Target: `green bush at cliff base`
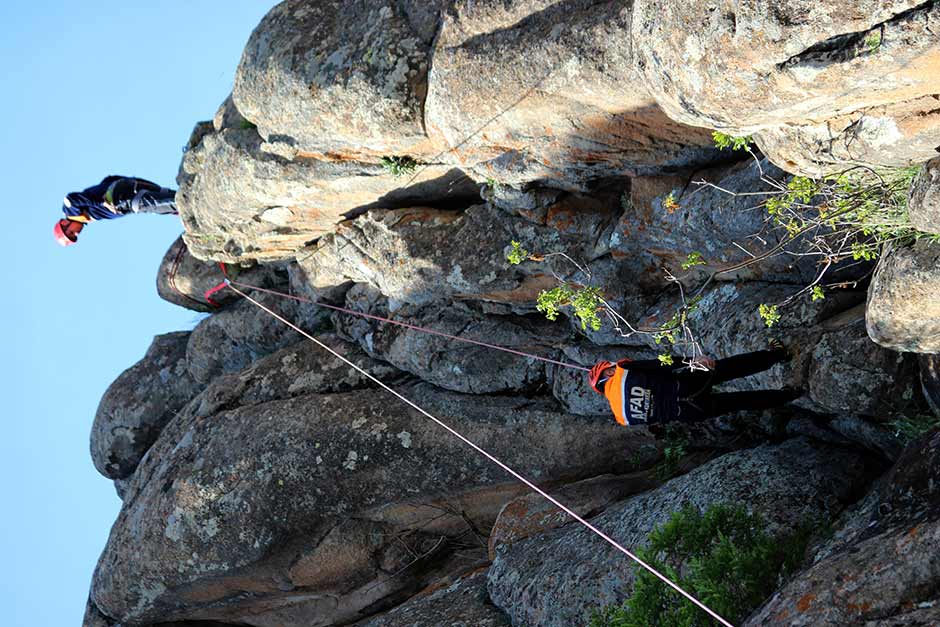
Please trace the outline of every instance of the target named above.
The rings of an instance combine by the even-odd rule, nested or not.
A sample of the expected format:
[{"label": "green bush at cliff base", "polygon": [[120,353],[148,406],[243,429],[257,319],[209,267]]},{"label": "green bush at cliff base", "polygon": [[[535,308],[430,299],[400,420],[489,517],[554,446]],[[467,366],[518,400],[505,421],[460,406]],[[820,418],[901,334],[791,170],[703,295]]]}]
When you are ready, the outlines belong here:
[{"label": "green bush at cliff base", "polygon": [[[781,539],[768,536],[764,520],[739,506],[713,505],[703,513],[690,506],[674,514],[667,523],[650,533],[648,547],[640,552],[642,558],[727,620],[737,625],[773,593],[781,579],[799,565],[809,539],[811,526],[807,525],[791,536]],[[638,565],[633,595],[621,605],[612,605],[595,612],[589,627],[709,627],[716,623],[704,612]]]}]

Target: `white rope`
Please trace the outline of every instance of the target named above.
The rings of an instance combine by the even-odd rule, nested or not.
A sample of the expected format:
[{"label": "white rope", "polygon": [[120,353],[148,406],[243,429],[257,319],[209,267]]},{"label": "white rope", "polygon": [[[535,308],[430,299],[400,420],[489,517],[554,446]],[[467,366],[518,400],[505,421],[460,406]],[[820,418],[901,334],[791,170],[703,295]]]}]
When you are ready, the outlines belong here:
[{"label": "white rope", "polygon": [[539,494],[589,530],[648,571],[707,613],[726,627],[734,626],[682,588],[656,570],[640,558],[543,490],[534,483],[436,417],[425,410],[325,344],[275,312],[236,288],[226,278],[225,283],[232,290],[316,344],[355,370],[440,426],[465,443],[531,489]]}]

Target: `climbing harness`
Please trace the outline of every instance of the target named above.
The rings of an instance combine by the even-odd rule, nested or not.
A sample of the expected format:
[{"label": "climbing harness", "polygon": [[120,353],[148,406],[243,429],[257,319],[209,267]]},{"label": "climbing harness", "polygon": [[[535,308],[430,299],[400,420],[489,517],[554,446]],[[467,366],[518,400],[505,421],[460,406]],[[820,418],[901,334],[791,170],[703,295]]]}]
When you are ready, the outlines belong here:
[{"label": "climbing harness", "polygon": [[[412,408],[431,420],[469,446],[516,479],[563,511],[584,527],[622,553],[701,609],[726,627],[734,626],[681,587],[663,575],[650,565],[525,477],[450,426],[392,388],[362,368],[299,327],[237,288],[235,283],[227,278],[221,283],[254,305],[297,332]],[[250,289],[273,293],[307,302],[311,301],[269,290],[246,286]],[[375,316],[366,316],[372,318],[413,328],[420,328]],[[472,343],[517,353],[513,350],[473,341]],[[366,315],[333,306],[322,305],[334,309],[358,315]],[[465,341],[467,338],[459,338],[438,332],[434,334]]]}]

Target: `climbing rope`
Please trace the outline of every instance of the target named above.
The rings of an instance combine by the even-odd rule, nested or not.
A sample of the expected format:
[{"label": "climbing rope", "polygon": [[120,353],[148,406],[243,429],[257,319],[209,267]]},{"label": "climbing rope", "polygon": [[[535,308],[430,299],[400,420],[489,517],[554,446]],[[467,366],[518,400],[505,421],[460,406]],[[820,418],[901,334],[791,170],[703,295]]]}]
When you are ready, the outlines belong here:
[{"label": "climbing rope", "polygon": [[450,426],[369,373],[365,370],[288,320],[238,289],[233,282],[226,278],[224,285],[259,308],[297,332],[400,400],[437,424],[547,500],[570,516],[576,521],[652,574],[726,627],[734,626],[703,603],[603,532],[525,477]]},{"label": "climbing rope", "polygon": [[273,290],[246,284],[235,281],[231,281],[227,279],[213,290],[217,290],[228,286],[237,286],[273,295],[326,308],[347,314],[403,327],[456,341],[475,345],[549,363],[563,367],[587,372],[591,369],[579,365],[556,360],[506,347],[468,338],[462,337],[388,318],[341,307]]}]

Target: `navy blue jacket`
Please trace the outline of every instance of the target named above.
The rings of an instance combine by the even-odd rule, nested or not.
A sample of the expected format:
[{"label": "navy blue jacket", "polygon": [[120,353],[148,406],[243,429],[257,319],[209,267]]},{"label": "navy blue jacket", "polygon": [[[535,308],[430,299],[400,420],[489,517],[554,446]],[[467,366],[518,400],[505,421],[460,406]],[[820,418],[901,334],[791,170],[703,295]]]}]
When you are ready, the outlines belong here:
[{"label": "navy blue jacket", "polygon": [[134,178],[112,175],[106,177],[98,184],[78,192],[69,193],[66,197],[63,206],[63,211],[69,218],[84,215],[94,220],[110,219],[122,217],[124,213],[116,213],[107,208],[104,204],[104,196],[109,186],[115,181],[125,178]]}]

